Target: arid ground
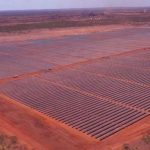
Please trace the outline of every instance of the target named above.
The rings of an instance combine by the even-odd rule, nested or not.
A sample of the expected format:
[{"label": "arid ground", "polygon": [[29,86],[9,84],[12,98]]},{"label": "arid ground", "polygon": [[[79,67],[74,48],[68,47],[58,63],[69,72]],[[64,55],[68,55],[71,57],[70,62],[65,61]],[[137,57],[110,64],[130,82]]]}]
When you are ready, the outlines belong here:
[{"label": "arid ground", "polygon": [[[17,138],[17,143],[18,149],[27,150],[88,150],[150,150],[150,53],[150,39],[149,12],[145,15],[140,12],[128,10],[128,13],[123,11],[123,16],[129,21],[125,22],[110,23],[106,22],[100,25],[98,23],[75,26],[71,25],[67,28],[61,27],[55,29],[50,26],[46,28],[39,26],[33,29],[33,24],[37,23],[37,18],[28,18],[25,28],[16,31],[16,26],[22,25],[24,19],[20,19],[10,22],[7,19],[1,23],[0,31],[0,132],[5,138],[12,139]],[[131,21],[137,14],[147,19],[137,23],[137,20],[131,23]],[[90,18],[95,18],[92,20],[97,20],[98,16],[94,14],[98,11],[90,14]],[[74,20],[86,18],[88,21],[89,17],[80,17],[75,15]],[[107,14],[107,18],[111,13],[100,13],[103,17]],[[117,18],[122,14],[118,9]],[[10,25],[13,32],[8,31]],[[58,21],[53,17],[53,21]],[[133,14],[129,17],[126,15]],[[2,143],[0,137],[0,144]]]}]

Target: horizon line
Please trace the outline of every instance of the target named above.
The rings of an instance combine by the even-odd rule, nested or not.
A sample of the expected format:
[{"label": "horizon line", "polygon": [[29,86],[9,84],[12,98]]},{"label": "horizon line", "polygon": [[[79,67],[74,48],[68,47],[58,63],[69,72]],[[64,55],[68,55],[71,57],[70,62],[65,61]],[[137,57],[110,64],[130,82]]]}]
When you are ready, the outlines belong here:
[{"label": "horizon line", "polygon": [[87,8],[89,7],[85,7],[81,8],[83,7],[79,8],[81,7],[69,8],[45,8],[41,9],[43,8],[39,8],[27,9],[29,8],[25,9],[0,9],[0,12],[5,11],[37,11],[52,10],[64,10],[79,9],[100,9],[113,8],[115,9],[120,8],[150,8],[150,6],[114,6],[116,7],[113,6],[111,7],[91,7]]}]

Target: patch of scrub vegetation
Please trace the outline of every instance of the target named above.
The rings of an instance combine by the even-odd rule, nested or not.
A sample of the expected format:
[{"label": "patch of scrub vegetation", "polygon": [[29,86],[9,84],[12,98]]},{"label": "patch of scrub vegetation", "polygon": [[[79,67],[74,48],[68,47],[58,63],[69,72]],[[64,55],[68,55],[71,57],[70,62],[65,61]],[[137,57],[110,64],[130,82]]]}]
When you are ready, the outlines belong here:
[{"label": "patch of scrub vegetation", "polygon": [[139,150],[137,147],[133,148],[128,144],[124,144],[122,148],[122,150]]},{"label": "patch of scrub vegetation", "polygon": [[[21,32],[30,31],[34,29],[49,29],[60,28],[79,27],[93,26],[108,25],[130,24],[132,25],[149,24],[150,22],[150,14],[146,15],[147,16],[143,15],[138,16],[134,15],[131,14],[131,16],[121,15],[112,14],[106,15],[102,14],[98,16],[95,16],[95,14],[91,12],[88,17],[84,19],[78,18],[73,20],[72,18],[63,19],[59,18],[59,17],[54,20],[47,19],[49,20],[45,21],[34,22],[34,19],[32,22],[28,22],[26,17],[24,21],[18,24],[16,23],[14,24],[4,24],[0,25],[0,34],[1,32],[12,33]],[[17,20],[15,21],[17,22]]]},{"label": "patch of scrub vegetation", "polygon": [[122,150],[131,150],[130,145],[128,144],[124,144]]},{"label": "patch of scrub vegetation", "polygon": [[148,132],[148,133],[144,135],[142,140],[143,140],[144,143],[150,145],[150,132]]},{"label": "patch of scrub vegetation", "polygon": [[0,150],[29,150],[26,145],[20,144],[18,141],[17,137],[15,136],[9,136],[3,133],[0,133]]},{"label": "patch of scrub vegetation", "polygon": [[147,132],[147,133],[143,135],[142,139],[139,140],[137,145],[137,143],[133,144],[132,142],[132,146],[129,144],[125,144],[123,145],[121,150],[150,150],[150,132]]}]

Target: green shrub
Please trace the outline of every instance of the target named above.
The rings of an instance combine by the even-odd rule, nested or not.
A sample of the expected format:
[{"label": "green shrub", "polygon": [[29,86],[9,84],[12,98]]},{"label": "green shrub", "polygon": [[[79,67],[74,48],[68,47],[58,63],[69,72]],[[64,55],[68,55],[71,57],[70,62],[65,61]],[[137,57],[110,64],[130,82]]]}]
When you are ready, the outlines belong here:
[{"label": "green shrub", "polygon": [[124,144],[123,146],[123,150],[131,150],[130,146],[128,145],[130,144]]},{"label": "green shrub", "polygon": [[21,145],[18,141],[17,137],[15,136],[8,136],[4,134],[0,133],[0,150],[28,150],[28,149],[25,145]]},{"label": "green shrub", "polygon": [[143,136],[143,140],[146,144],[150,144],[150,133],[147,133],[147,134]]}]

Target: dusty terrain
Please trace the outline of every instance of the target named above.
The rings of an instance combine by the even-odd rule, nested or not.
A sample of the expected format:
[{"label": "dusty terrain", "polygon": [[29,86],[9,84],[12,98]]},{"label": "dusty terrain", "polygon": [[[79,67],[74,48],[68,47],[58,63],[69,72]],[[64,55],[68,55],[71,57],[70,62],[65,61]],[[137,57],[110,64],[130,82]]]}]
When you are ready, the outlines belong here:
[{"label": "dusty terrain", "polygon": [[[22,145],[26,145],[28,149],[43,150],[106,150],[150,150],[150,94],[150,28],[146,21],[145,25],[136,26],[132,24],[125,24],[101,26],[83,27],[76,27],[56,29],[36,29],[31,31],[27,30],[22,33],[18,32],[11,33],[5,32],[0,32],[0,131],[17,137]],[[29,24],[34,20],[28,18]],[[16,21],[9,23],[13,26]],[[127,16],[131,13],[123,12]],[[139,15],[139,11],[132,15]],[[77,16],[73,19],[83,18]],[[120,16],[121,12],[116,14]]]},{"label": "dusty terrain", "polygon": [[79,9],[57,10],[52,10],[30,11],[11,11],[5,12],[5,11],[0,13],[0,32],[7,32],[11,33],[16,32],[23,32],[28,30],[41,29],[49,29],[60,28],[81,27],[91,26],[108,25],[117,25],[124,24],[129,25],[127,24],[134,25],[141,25],[149,24],[150,20],[150,8],[124,8],[118,9],[120,8],[113,9],[115,8],[107,8],[103,9],[98,8],[100,9]]}]

